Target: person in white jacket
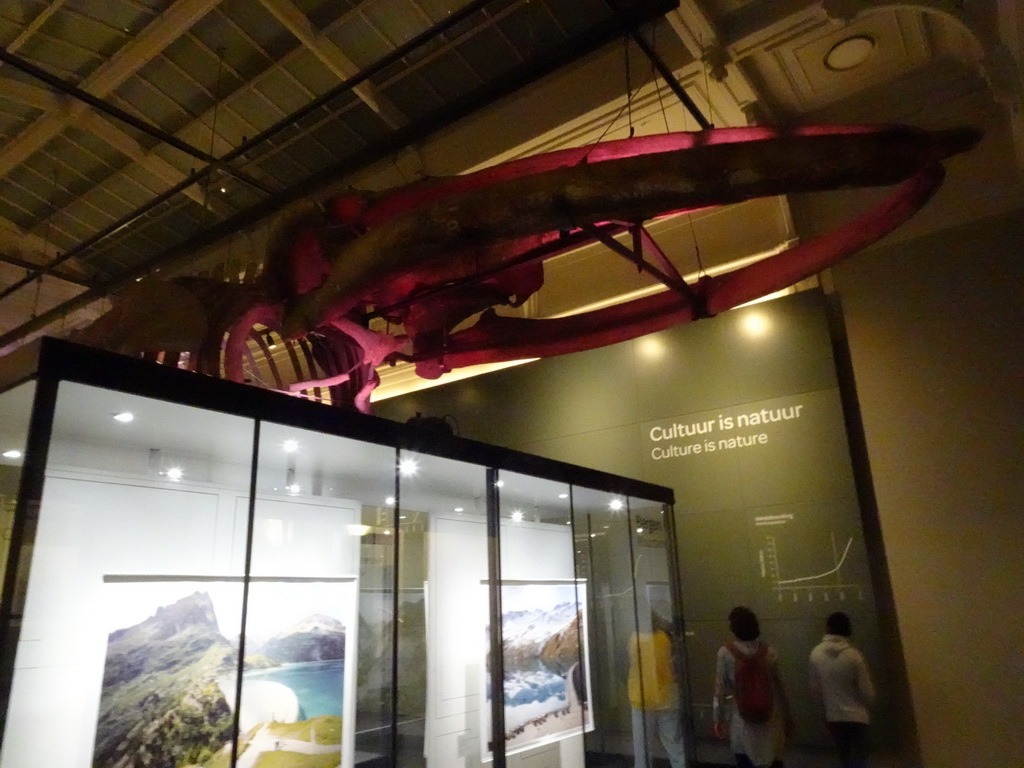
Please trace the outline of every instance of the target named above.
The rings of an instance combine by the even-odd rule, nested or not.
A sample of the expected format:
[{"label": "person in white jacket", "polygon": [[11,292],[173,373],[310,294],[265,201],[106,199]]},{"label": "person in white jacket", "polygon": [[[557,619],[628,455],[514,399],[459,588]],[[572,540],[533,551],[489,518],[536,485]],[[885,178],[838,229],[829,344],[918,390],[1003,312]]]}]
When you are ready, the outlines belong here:
[{"label": "person in white jacket", "polygon": [[852,635],[852,626],[849,616],[841,611],[829,615],[826,621],[826,634],[810,655],[810,685],[812,693],[823,707],[826,723],[837,747],[841,768],[865,768],[867,752],[867,733],[870,721],[870,706],[876,695],[866,660],[862,653],[849,642]]}]

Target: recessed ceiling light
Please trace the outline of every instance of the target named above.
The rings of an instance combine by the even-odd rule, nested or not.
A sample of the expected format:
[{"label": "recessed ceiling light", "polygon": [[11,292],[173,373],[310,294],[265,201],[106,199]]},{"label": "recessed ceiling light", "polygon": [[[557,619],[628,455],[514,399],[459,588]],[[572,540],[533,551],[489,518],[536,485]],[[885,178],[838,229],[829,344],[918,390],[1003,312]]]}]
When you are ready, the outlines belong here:
[{"label": "recessed ceiling light", "polygon": [[824,65],[829,69],[835,71],[844,71],[852,69],[860,65],[870,57],[875,47],[875,40],[867,35],[857,35],[845,39],[835,44],[824,57]]},{"label": "recessed ceiling light", "polygon": [[131,423],[134,419],[134,414],[127,411],[114,414],[113,418],[117,421],[123,423]]},{"label": "recessed ceiling light", "polygon": [[454,510],[455,512],[460,513],[464,511],[464,508],[460,506],[461,507],[455,507]]},{"label": "recessed ceiling light", "polygon": [[14,449],[6,451],[2,454],[4,458],[12,459],[16,459],[21,458],[22,454],[21,451]]},{"label": "recessed ceiling light", "polygon": [[283,450],[287,453],[292,453],[298,451],[299,444],[297,440],[293,439],[287,439],[282,443]]},{"label": "recessed ceiling light", "polygon": [[395,497],[391,496],[387,496],[385,500],[385,504],[388,506],[394,506],[396,502],[396,501]]},{"label": "recessed ceiling light", "polygon": [[404,477],[411,477],[417,474],[419,468],[417,460],[410,458],[405,458],[400,461],[399,468],[400,475]]},{"label": "recessed ceiling light", "polygon": [[179,467],[171,467],[166,471],[166,475],[170,480],[174,481],[178,481],[182,479],[183,475],[183,470]]},{"label": "recessed ceiling light", "polygon": [[524,517],[522,510],[517,509],[512,511],[511,516],[512,521],[517,523],[522,521]]},{"label": "recessed ceiling light", "polygon": [[609,508],[614,511],[618,511],[623,509],[624,505],[623,501],[620,499],[613,499],[609,504]]},{"label": "recessed ceiling light", "polygon": [[568,493],[560,493],[558,496],[559,499],[567,499],[569,495]]}]

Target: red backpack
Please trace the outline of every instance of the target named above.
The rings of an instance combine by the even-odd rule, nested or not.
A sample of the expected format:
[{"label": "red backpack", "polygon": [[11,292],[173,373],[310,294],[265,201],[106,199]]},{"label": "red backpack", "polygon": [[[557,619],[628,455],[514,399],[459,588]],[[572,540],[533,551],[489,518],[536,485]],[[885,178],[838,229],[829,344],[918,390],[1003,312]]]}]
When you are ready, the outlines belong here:
[{"label": "red backpack", "polygon": [[773,676],[767,660],[767,645],[759,641],[757,650],[751,655],[744,654],[735,643],[731,642],[725,644],[735,659],[735,701],[739,714],[745,721],[756,724],[768,722],[773,710]]}]

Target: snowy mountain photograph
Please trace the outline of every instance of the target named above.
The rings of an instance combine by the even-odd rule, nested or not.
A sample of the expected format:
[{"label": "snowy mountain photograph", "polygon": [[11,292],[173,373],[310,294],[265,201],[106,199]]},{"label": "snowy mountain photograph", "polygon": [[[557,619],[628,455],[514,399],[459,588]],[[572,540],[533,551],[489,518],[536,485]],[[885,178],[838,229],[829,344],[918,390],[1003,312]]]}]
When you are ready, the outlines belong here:
[{"label": "snowy mountain photograph", "polygon": [[[504,669],[505,729],[506,755],[523,750],[538,743],[556,740],[594,728],[589,705],[590,691],[586,649],[585,584],[578,582],[506,582],[501,587],[502,613],[502,638]],[[490,731],[489,706],[482,707],[486,732]],[[490,698],[490,687],[485,687],[488,702]]]}]

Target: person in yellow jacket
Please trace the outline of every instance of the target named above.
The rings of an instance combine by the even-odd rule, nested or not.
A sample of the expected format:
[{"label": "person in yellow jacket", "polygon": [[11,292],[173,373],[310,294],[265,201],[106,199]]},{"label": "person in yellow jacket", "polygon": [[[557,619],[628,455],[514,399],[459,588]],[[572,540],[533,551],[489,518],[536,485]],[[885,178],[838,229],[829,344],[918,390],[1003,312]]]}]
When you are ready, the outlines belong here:
[{"label": "person in yellow jacket", "polygon": [[668,756],[671,768],[685,768],[685,752],[679,706],[679,690],[675,675],[671,626],[656,613],[652,613],[650,630],[633,633],[630,642],[630,668],[628,682],[628,692],[631,705],[635,764],[635,768],[650,768],[648,744],[648,737],[657,734]]}]

